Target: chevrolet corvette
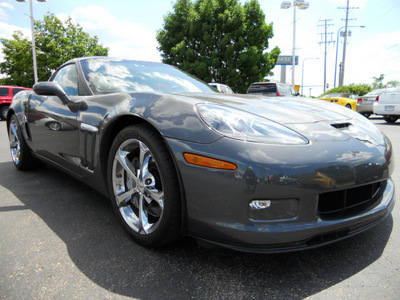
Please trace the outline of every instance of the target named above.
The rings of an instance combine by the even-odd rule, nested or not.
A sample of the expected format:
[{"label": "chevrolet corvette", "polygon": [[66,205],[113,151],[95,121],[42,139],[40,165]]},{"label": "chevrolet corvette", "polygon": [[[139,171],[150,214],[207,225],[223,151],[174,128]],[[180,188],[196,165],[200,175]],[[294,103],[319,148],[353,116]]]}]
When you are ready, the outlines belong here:
[{"label": "chevrolet corvette", "polygon": [[204,245],[220,246],[242,251],[265,253],[301,250],[324,245],[355,235],[379,223],[390,214],[395,202],[394,186],[391,176],[394,166],[391,142],[370,121],[353,111],[341,106],[318,100],[294,97],[270,98],[260,95],[222,94],[190,75],[166,64],[100,57],[89,57],[70,60],[60,67],[47,82],[39,82],[29,91],[20,92],[14,98],[8,112],[7,123],[12,161],[18,170],[32,169],[43,163],[60,169],[110,198],[114,209],[123,225],[137,243],[150,247],[158,247],[175,241],[184,236],[194,237]]}]

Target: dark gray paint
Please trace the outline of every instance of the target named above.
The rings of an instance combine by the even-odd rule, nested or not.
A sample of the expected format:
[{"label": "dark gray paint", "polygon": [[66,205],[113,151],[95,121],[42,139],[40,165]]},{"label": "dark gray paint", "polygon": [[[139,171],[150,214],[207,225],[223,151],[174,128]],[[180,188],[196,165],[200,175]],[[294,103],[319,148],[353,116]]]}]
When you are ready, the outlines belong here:
[{"label": "dark gray paint", "polygon": [[[182,213],[187,225],[182,232],[240,250],[265,251],[277,251],[301,249],[308,246],[302,242],[316,235],[348,228],[357,227],[354,233],[367,228],[382,220],[390,213],[394,203],[394,187],[389,179],[392,172],[392,155],[390,142],[375,128],[355,113],[337,105],[299,98],[273,99],[263,97],[239,95],[167,93],[123,93],[103,95],[87,95],[87,85],[85,95],[71,98],[74,103],[84,103],[76,113],[54,96],[39,96],[28,91],[17,94],[10,108],[18,117],[29,145],[37,156],[56,165],[104,194],[108,196],[106,162],[110,145],[115,135],[122,127],[135,122],[148,122],[163,136],[177,167],[181,182],[185,209]],[[222,137],[205,125],[195,112],[195,105],[201,103],[213,103],[247,111],[282,124],[304,135],[309,141],[308,145],[291,146],[250,143]],[[319,193],[351,187],[388,180],[382,199],[377,207],[356,216],[331,222],[321,221],[315,211]],[[293,199],[299,199],[299,213],[295,219],[265,222],[252,222],[247,213],[249,202],[255,199]],[[216,170],[188,165],[183,158],[183,152],[191,152],[229,161],[238,165],[238,171]],[[306,183],[301,179],[322,170],[329,170],[333,168],[340,169],[342,177],[348,179],[330,178],[341,184],[330,187],[313,182]],[[267,176],[281,173],[291,180],[283,185],[279,180],[266,181]],[[245,170],[253,170],[255,181],[249,184],[244,178]],[[331,125],[349,123],[356,131],[338,129]],[[46,124],[51,121],[60,123],[60,130],[52,130]],[[86,84],[80,74],[80,85]],[[79,65],[79,60],[72,61]]]}]

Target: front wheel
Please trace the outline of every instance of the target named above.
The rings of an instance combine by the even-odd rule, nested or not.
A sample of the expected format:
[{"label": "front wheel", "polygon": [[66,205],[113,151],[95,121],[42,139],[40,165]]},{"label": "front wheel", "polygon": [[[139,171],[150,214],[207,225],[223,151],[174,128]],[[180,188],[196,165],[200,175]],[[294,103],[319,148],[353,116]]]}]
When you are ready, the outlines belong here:
[{"label": "front wheel", "polygon": [[352,109],[351,104],[346,104],[345,107],[351,109]]},{"label": "front wheel", "polygon": [[161,137],[149,126],[142,123],[124,128],[116,137],[111,147],[108,162],[108,177],[110,194],[113,206],[128,232],[132,235],[135,241],[142,245],[153,247],[164,245],[178,239],[180,235],[181,214],[179,185],[175,168],[170,154]]},{"label": "front wheel", "polygon": [[22,170],[27,170],[32,169],[36,166],[36,162],[32,154],[30,149],[25,140],[19,123],[15,114],[13,114],[10,119],[9,128],[9,137],[10,149],[11,155],[13,162],[17,169]]}]

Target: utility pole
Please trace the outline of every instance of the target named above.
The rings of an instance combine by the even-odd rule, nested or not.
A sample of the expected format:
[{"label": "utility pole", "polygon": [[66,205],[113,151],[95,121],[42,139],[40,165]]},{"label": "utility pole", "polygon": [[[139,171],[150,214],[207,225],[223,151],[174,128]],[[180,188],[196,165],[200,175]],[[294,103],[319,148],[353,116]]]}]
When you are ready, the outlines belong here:
[{"label": "utility pole", "polygon": [[326,78],[326,60],[327,50],[328,46],[332,43],[334,43],[334,41],[332,41],[332,32],[328,32],[328,27],[334,25],[331,23],[327,23],[333,20],[331,19],[326,19],[324,20],[320,20],[318,21],[325,23],[322,25],[318,25],[318,27],[324,27],[324,32],[319,34],[321,35],[321,42],[318,43],[320,44],[324,44],[324,89],[324,93],[327,87]]},{"label": "utility pole", "polygon": [[348,21],[351,20],[356,20],[354,19],[349,19],[348,17],[349,13],[349,9],[358,9],[358,7],[349,7],[349,0],[347,0],[347,4],[346,8],[342,7],[339,7],[339,9],[346,9],[345,29],[344,34],[344,39],[343,52],[342,61],[340,65],[340,70],[339,75],[340,73],[339,82],[339,86],[343,86],[344,80],[345,62],[346,50],[348,31]]}]

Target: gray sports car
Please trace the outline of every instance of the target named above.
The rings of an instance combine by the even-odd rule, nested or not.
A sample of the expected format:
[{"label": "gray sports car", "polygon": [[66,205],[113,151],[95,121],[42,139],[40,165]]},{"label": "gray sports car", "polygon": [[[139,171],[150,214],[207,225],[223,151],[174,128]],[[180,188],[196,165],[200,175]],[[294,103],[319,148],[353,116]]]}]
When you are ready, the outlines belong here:
[{"label": "gray sports car", "polygon": [[215,93],[208,85],[173,67],[165,64],[96,57],[70,60],[59,68],[48,81],[36,84],[33,91],[25,91],[16,95],[9,109],[7,121],[12,159],[18,170],[33,169],[39,161],[59,168],[109,197],[124,226],[138,243],[152,247],[168,244],[185,235],[195,237],[204,244],[222,246],[242,251],[261,252],[292,251],[320,246],[354,235],[375,225],[389,215],[394,205],[394,185],[390,177],[393,170],[392,149],[390,141],[368,120],[346,108],[319,100],[292,98],[271,98],[260,96]]}]

